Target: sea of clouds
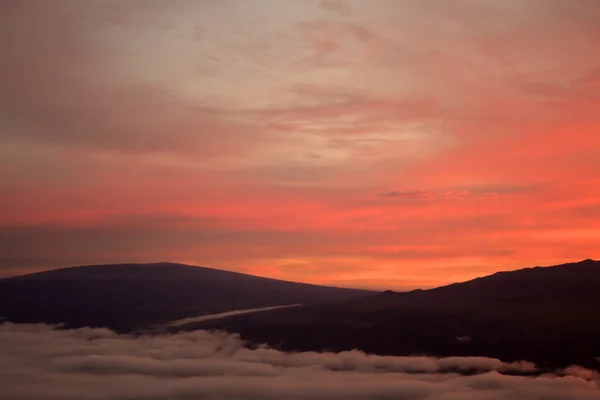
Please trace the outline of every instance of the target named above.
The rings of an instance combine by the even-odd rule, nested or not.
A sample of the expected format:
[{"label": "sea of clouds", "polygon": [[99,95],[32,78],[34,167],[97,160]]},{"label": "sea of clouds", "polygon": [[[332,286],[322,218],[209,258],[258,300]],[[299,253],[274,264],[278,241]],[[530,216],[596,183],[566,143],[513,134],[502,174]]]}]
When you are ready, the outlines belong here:
[{"label": "sea of clouds", "polygon": [[[600,400],[597,372],[578,367],[572,367],[556,373],[532,377],[507,374],[536,372],[535,366],[529,362],[507,363],[489,358],[471,358],[389,357],[369,355],[356,351],[337,353],[286,353],[268,347],[248,348],[238,336],[220,332],[197,331],[174,334],[146,335],[121,335],[105,329],[86,328],[70,330],[57,330],[52,326],[40,324],[5,324],[0,324],[0,398],[14,400],[86,400],[105,399],[109,400],[282,399],[306,400],[325,399],[466,400]],[[466,375],[460,373],[475,370],[482,373]]]}]

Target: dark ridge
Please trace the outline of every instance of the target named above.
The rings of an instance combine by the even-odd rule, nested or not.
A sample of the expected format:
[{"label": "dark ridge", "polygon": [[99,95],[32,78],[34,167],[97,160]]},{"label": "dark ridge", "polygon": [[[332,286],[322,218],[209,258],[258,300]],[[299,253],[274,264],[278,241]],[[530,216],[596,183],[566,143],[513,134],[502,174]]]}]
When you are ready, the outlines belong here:
[{"label": "dark ridge", "polygon": [[600,262],[591,259],[580,262],[550,267],[539,267],[499,273],[465,282],[432,289],[398,293],[389,291],[340,303],[317,307],[301,307],[196,324],[188,328],[226,329],[256,343],[284,344],[283,350],[299,351],[328,349],[332,351],[359,349],[369,353],[393,355],[426,354],[436,356],[487,356],[509,361],[528,360],[550,370],[576,364],[589,368],[600,368],[597,358],[600,352]]},{"label": "dark ridge", "polygon": [[59,269],[4,279],[0,280],[0,316],[15,322],[33,322],[64,323],[68,326],[105,326],[116,330],[125,331],[178,319],[242,309],[258,308],[294,304],[312,304],[347,300],[374,293],[373,292],[283,281],[239,273],[167,262],[147,264],[92,265]]}]

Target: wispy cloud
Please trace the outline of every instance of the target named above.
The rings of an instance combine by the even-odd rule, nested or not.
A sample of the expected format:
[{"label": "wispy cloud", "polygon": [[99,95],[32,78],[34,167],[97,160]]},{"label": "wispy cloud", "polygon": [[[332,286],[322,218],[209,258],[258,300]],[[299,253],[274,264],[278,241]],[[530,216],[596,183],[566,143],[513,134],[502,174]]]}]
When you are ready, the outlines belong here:
[{"label": "wispy cloud", "polygon": [[[447,268],[436,275],[438,285],[503,269],[598,257],[600,210],[594,206],[600,194],[599,86],[600,7],[593,1],[552,0],[519,2],[493,1],[298,0],[156,1],[99,2],[90,0],[1,1],[0,10],[0,96],[0,195],[1,276],[23,269],[44,269],[63,264],[178,259],[217,267],[246,266],[255,273],[279,270],[281,278],[333,283],[349,280],[338,271],[341,264],[379,271],[379,283],[402,288],[423,276],[424,267]],[[312,277],[284,265],[291,257],[319,267]],[[463,275],[464,268],[473,268],[472,276]],[[401,242],[403,251],[389,251]]]}]

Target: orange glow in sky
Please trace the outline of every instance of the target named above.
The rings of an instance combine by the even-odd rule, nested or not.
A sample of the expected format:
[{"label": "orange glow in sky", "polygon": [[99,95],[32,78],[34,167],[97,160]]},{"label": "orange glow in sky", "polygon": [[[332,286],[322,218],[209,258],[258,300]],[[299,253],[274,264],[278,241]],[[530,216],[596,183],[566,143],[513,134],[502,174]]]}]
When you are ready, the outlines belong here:
[{"label": "orange glow in sky", "polygon": [[102,2],[87,0],[1,2],[0,9],[0,239],[0,276],[81,264],[129,262],[177,261],[283,279],[353,287],[404,289],[435,286],[506,270],[600,257],[600,2],[564,0],[505,1],[501,0],[346,0],[177,0]]}]

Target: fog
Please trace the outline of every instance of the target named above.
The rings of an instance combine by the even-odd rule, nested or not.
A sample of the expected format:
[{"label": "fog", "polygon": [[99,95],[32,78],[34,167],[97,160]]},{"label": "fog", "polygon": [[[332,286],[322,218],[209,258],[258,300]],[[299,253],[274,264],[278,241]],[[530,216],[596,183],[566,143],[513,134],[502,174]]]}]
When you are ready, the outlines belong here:
[{"label": "fog", "polygon": [[[516,376],[505,374],[536,372],[535,366],[529,362],[507,363],[489,358],[470,358],[388,357],[369,355],[356,351],[337,353],[286,353],[264,346],[252,349],[245,347],[240,337],[220,332],[197,331],[166,335],[140,336],[120,335],[105,329],[56,330],[51,325],[0,324],[0,375],[2,398],[14,400],[53,399],[67,400],[94,399],[124,400],[161,399],[177,400],[206,399],[386,399],[409,400],[459,400],[600,399],[597,372],[574,366],[563,371],[534,377]],[[475,370],[482,372],[474,375],[462,375],[457,372]]]},{"label": "fog", "polygon": [[176,327],[198,322],[224,318],[234,316],[241,315],[258,312],[274,310],[283,308],[296,307],[301,305],[299,304],[294,304],[292,305],[287,305],[267,307],[248,309],[237,310],[214,314],[205,315],[177,320],[166,325],[169,326]]}]

